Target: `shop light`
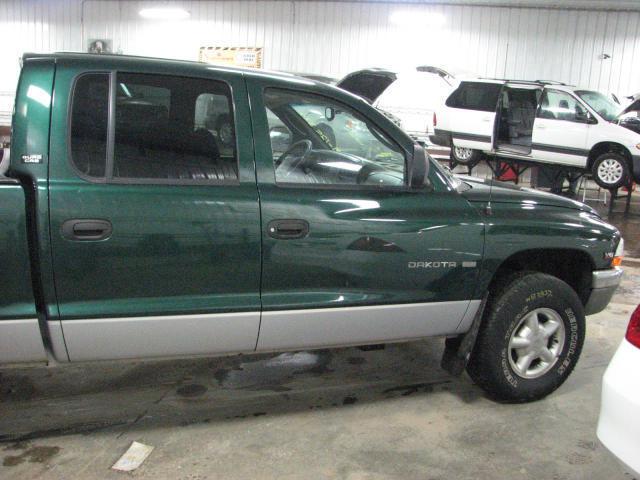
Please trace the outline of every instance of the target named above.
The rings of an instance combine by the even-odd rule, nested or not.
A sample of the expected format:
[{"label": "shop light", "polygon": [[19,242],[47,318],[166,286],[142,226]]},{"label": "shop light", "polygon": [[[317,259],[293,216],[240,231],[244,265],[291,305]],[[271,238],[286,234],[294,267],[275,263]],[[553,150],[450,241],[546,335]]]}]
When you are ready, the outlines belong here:
[{"label": "shop light", "polygon": [[154,7],[152,8],[145,8],[140,10],[139,13],[140,16],[147,19],[158,20],[182,20],[186,19],[190,17],[190,12],[182,8],[174,7]]},{"label": "shop light", "polygon": [[421,26],[438,27],[444,25],[445,21],[446,21],[444,15],[438,13],[422,12],[400,10],[392,13],[390,17],[391,23],[402,26]]}]

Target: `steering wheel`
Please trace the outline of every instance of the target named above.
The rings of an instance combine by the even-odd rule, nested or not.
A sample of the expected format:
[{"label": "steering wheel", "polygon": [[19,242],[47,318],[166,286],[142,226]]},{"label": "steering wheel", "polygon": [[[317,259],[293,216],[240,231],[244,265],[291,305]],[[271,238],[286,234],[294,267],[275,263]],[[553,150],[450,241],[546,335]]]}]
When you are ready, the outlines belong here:
[{"label": "steering wheel", "polygon": [[292,154],[295,150],[299,148],[304,147],[304,148],[300,157],[300,161],[304,160],[304,159],[309,153],[312,149],[313,146],[311,141],[307,139],[302,139],[292,144],[275,162],[275,168],[277,169],[283,162],[286,157]]}]

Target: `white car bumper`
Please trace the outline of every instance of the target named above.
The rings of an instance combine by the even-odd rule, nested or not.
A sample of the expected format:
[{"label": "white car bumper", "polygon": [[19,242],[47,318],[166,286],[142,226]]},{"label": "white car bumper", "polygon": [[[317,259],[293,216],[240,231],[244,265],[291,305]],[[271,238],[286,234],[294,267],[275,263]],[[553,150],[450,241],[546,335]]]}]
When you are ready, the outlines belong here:
[{"label": "white car bumper", "polygon": [[597,436],[604,446],[610,451],[636,476],[640,476],[640,350],[624,339],[615,354],[604,375],[602,391],[602,401],[597,431]]}]

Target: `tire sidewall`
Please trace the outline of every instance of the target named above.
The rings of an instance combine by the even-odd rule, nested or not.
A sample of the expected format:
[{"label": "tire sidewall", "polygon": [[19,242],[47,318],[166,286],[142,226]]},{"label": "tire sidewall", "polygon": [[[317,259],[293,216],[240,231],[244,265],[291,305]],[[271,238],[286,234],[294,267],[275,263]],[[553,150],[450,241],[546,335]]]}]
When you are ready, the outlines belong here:
[{"label": "tire sidewall", "polygon": [[451,149],[451,157],[458,163],[462,165],[472,164],[477,160],[479,153],[478,151],[471,149],[467,149],[471,151],[471,155],[466,159],[462,159],[457,156],[455,152],[457,148],[468,148],[466,147],[458,147],[452,144]]},{"label": "tire sidewall", "polygon": [[[578,359],[584,335],[584,321],[578,320],[583,316],[582,309],[567,303],[565,299],[557,298],[563,293],[554,292],[554,288],[542,288],[528,294],[514,317],[509,321],[510,314],[504,319],[507,324],[503,338],[503,347],[500,351],[500,367],[506,381],[511,388],[531,390],[557,388],[566,378],[572,370]],[[513,370],[509,361],[509,342],[512,334],[524,316],[537,308],[549,308],[557,312],[563,321],[565,332],[564,344],[560,356],[555,364],[550,370],[540,377],[531,379],[521,377]],[[508,311],[500,311],[504,315]]]},{"label": "tire sidewall", "polygon": [[[616,153],[609,152],[598,156],[594,162],[592,168],[592,176],[594,180],[601,188],[610,189],[616,189],[626,185],[629,183],[629,168],[628,163],[625,157]],[[598,168],[602,162],[608,159],[613,159],[617,161],[622,165],[623,172],[619,181],[611,184],[605,182],[600,179],[598,175]]]},{"label": "tire sidewall", "polygon": [[[585,338],[585,322],[584,311],[581,301],[573,289],[563,281],[550,275],[532,272],[517,275],[498,290],[487,306],[484,319],[467,369],[474,381],[496,400],[507,402],[525,402],[540,399],[554,391],[566,380],[578,361]],[[565,326],[565,337],[561,354],[552,368],[540,377],[530,379],[521,377],[513,370],[509,361],[509,342],[512,334],[524,316],[537,308],[548,308],[557,312]]]}]

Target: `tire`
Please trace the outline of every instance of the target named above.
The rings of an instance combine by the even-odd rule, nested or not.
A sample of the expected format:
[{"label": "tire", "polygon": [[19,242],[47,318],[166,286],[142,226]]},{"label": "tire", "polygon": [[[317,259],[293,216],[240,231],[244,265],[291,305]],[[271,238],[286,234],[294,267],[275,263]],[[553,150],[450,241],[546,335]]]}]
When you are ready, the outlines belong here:
[{"label": "tire", "polygon": [[607,152],[597,157],[593,163],[591,171],[594,181],[601,187],[607,189],[616,189],[629,184],[629,165],[626,158],[621,154],[613,152]]},{"label": "tire", "polygon": [[[522,272],[505,280],[488,302],[480,330],[467,369],[470,376],[491,397],[499,401],[517,403],[538,400],[553,392],[567,379],[578,360],[584,342],[585,332],[585,319],[583,306],[576,292],[563,281],[550,275],[532,272]],[[533,334],[534,321],[542,328],[537,335]],[[553,327],[557,329],[545,339]],[[544,347],[548,351],[540,354]],[[528,357],[532,360],[527,367]]]},{"label": "tire", "polygon": [[479,161],[481,157],[481,153],[480,151],[463,147],[457,147],[453,144],[451,147],[451,159],[455,160],[458,164],[465,165],[475,165]]}]

